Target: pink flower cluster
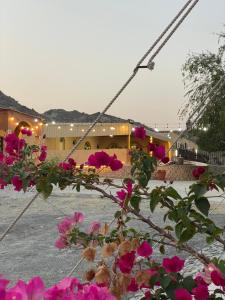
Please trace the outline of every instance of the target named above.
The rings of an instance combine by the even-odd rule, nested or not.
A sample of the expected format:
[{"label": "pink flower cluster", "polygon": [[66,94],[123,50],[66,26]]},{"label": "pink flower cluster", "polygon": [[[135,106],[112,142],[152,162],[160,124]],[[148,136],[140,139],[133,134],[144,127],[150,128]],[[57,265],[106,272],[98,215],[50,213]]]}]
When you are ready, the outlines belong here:
[{"label": "pink flower cluster", "polygon": [[21,132],[23,135],[32,136],[32,131],[30,129],[26,128],[22,128],[21,131]]},{"label": "pink flower cluster", "polygon": [[39,157],[38,156],[39,161],[44,162],[46,160],[47,156],[47,146],[46,145],[42,145],[40,151],[41,151]]},{"label": "pink flower cluster", "polygon": [[169,162],[169,158],[165,156],[167,155],[166,154],[165,147],[162,145],[160,145],[158,146],[153,143],[149,143],[148,146],[148,150],[150,153],[151,151],[153,155],[157,160],[161,160],[164,164],[165,162],[165,164]]},{"label": "pink flower cluster", "polygon": [[200,166],[196,167],[192,172],[193,177],[195,177],[197,179],[199,179],[200,176],[205,173],[206,169],[204,167]]},{"label": "pink flower cluster", "polygon": [[43,280],[39,277],[34,277],[27,283],[22,280],[18,281],[14,287],[8,288],[10,281],[0,276],[0,299],[3,300],[42,300],[106,300],[116,300],[105,287],[100,287],[95,284],[81,284],[77,278],[71,278],[67,277],[62,280],[58,283],[51,287],[46,290]]},{"label": "pink flower cluster", "polygon": [[95,153],[90,155],[88,159],[88,165],[91,166],[96,167],[94,168],[98,169],[102,167],[110,167],[112,171],[116,171],[122,168],[123,166],[122,162],[119,160],[118,160],[116,155],[110,156],[105,152],[103,151],[98,151],[100,152],[95,152]]},{"label": "pink flower cluster", "polygon": [[146,131],[144,127],[145,126],[141,126],[139,127],[135,127],[134,130],[134,134],[135,138],[144,140],[146,137]]},{"label": "pink flower cluster", "polygon": [[58,224],[58,231],[60,235],[58,239],[56,240],[55,245],[58,249],[62,249],[68,247],[70,244],[70,234],[71,232],[77,224],[82,223],[84,220],[84,215],[80,212],[75,212],[73,216],[64,218],[63,221]]},{"label": "pink flower cluster", "polygon": [[119,205],[123,208],[124,208],[125,200],[131,197],[133,190],[133,185],[131,180],[128,180],[126,184],[125,185],[125,189],[122,189],[116,193],[117,195],[118,200],[119,198]]},{"label": "pink flower cluster", "polygon": [[[58,239],[56,240],[55,245],[58,249],[62,249],[70,246],[71,244],[70,240],[72,231],[73,231],[76,226],[84,221],[84,215],[80,212],[75,212],[73,216],[64,218],[62,222],[58,224],[58,231],[60,235]],[[98,234],[101,226],[100,222],[97,221],[93,221],[90,225],[87,231],[88,234]]]},{"label": "pink flower cluster", "polygon": [[73,158],[69,158],[67,162],[63,162],[59,163],[59,167],[64,170],[66,171],[74,169],[76,167],[76,163]]},{"label": "pink flower cluster", "polygon": [[23,139],[19,139],[16,135],[15,133],[11,133],[6,136],[4,140],[6,145],[5,146],[5,152],[14,157],[18,158],[18,157],[20,153],[23,149],[25,145],[25,140]]}]

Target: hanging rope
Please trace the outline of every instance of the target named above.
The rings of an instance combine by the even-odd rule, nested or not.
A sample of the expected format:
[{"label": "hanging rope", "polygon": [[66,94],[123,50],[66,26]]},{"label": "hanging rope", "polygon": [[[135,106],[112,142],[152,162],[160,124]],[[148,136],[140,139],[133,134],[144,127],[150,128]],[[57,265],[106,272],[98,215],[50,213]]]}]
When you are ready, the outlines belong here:
[{"label": "hanging rope", "polygon": [[[195,0],[183,16],[182,19],[180,17],[185,10],[185,9],[193,2],[189,0],[182,8],[175,17],[172,21],[166,28],[145,54],[138,63],[132,74],[112,99],[105,108],[98,116],[94,122],[90,126],[85,133],[77,142],[66,157],[64,161],[66,161],[74,152],[80,144],[88,135],[93,128],[98,122],[101,118],[104,115],[117,99],[120,95],[126,88],[136,75],[138,71],[138,68],[144,60],[160,41],[163,37],[179,18],[181,19],[177,23],[172,30],[150,58],[149,63],[153,61],[153,60],[158,54],[170,39],[192,10],[199,1],[200,0]],[[30,201],[27,205],[17,217],[9,226],[0,237],[0,243],[9,232],[15,225],[34,201],[38,197],[40,193],[37,193]]]}]

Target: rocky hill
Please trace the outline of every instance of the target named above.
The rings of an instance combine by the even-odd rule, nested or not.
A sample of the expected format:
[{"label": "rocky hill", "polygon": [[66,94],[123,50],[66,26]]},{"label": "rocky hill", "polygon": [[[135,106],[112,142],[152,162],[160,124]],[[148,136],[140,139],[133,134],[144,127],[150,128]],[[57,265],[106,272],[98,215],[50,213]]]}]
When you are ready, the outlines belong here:
[{"label": "rocky hill", "polygon": [[[94,121],[100,113],[98,112],[93,114],[89,114],[82,112],[82,113],[76,110],[71,111],[67,111],[63,109],[52,109],[47,111],[43,114],[44,118],[48,121],[53,121],[65,123],[90,123]],[[125,122],[126,120],[124,119],[109,115],[105,114],[100,120],[100,122],[109,123],[116,123]]]},{"label": "rocky hill", "polygon": [[13,98],[4,94],[1,90],[0,92],[0,108],[11,109],[24,113],[31,115],[35,117],[43,117],[43,116],[33,109],[31,109],[23,105],[22,105],[17,101]]}]

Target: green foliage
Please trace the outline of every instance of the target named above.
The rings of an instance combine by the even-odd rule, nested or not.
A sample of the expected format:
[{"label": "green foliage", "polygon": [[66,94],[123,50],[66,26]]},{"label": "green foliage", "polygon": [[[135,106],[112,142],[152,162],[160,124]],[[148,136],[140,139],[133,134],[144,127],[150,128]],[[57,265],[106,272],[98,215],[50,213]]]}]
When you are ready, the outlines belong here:
[{"label": "green foliage", "polygon": [[[221,77],[225,75],[225,60],[224,56],[225,50],[225,38],[224,34],[220,34],[218,53],[213,53],[208,51],[198,54],[192,54],[187,60],[183,67],[183,75],[186,92],[186,96],[188,99],[188,103],[184,106],[180,112],[180,116],[183,117],[190,115],[194,111],[200,112],[205,105],[205,99],[208,94],[217,83]],[[202,116],[198,121],[197,128],[207,127],[209,131],[193,130],[192,135],[197,137],[197,143],[202,150],[211,151],[225,150],[224,138],[225,134],[225,83],[223,82],[215,95],[209,97],[208,104]]]}]

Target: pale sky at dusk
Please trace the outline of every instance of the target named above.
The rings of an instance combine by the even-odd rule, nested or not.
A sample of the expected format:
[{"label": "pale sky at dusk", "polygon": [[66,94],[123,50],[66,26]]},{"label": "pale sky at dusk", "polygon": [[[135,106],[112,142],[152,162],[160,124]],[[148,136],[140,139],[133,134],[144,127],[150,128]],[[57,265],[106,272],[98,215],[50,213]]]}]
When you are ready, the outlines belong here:
[{"label": "pale sky at dusk", "polygon": [[[62,108],[93,113],[101,110],[129,76],[137,62],[158,35],[187,0],[0,0],[0,90],[18,100],[23,104],[42,112],[51,108]],[[177,113],[184,100],[184,91],[181,73],[181,67],[190,52],[198,52],[204,50],[215,50],[218,45],[216,33],[222,31],[225,20],[225,0],[201,0],[187,20],[156,59],[155,71],[141,70],[133,82],[108,113],[118,116],[138,120],[147,124],[164,123],[178,123]]]}]

